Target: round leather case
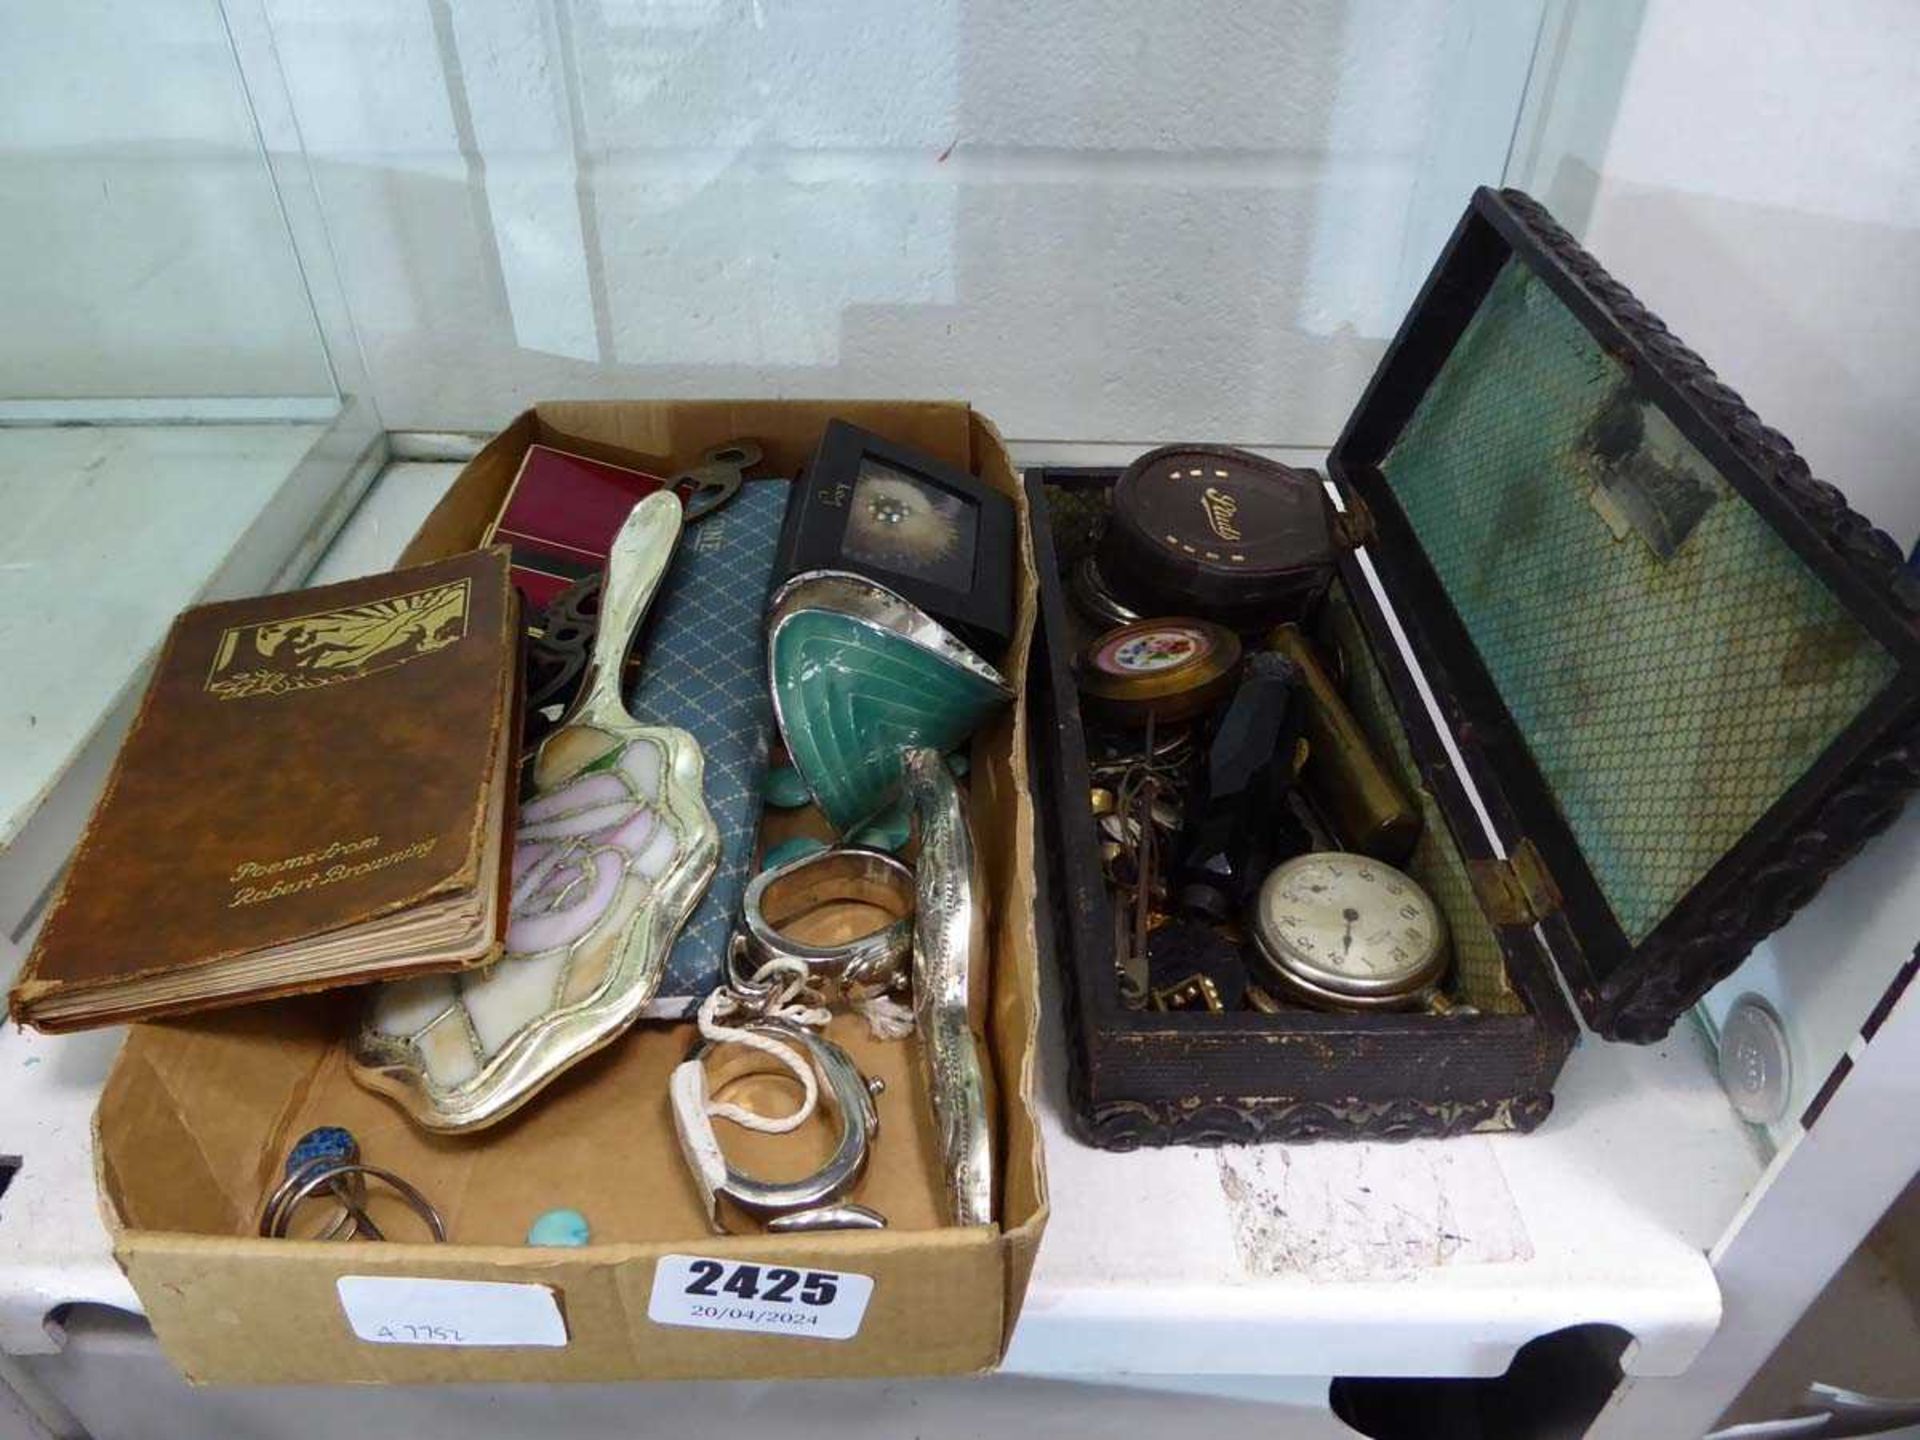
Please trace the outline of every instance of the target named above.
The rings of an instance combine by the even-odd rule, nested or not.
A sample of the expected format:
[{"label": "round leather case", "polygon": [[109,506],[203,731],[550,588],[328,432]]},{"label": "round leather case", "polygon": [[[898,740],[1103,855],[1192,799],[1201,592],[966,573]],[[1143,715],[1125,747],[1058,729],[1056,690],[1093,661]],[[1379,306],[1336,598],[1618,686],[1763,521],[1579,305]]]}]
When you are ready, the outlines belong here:
[{"label": "round leather case", "polygon": [[1231,447],[1176,445],[1153,450],[1130,465],[1113,487],[1111,519],[1095,557],[1100,578],[1113,595],[1139,614],[1194,614],[1245,630],[1303,615],[1329,584],[1334,566],[1327,500],[1319,477]]}]

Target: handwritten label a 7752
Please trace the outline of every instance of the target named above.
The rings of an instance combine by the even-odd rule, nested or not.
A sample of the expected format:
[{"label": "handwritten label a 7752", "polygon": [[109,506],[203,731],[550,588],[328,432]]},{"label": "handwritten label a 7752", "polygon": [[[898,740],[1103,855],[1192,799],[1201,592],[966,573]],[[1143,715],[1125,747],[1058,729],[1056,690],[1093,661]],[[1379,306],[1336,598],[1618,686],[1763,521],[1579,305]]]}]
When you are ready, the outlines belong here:
[{"label": "handwritten label a 7752", "polygon": [[369,1343],[444,1346],[525,1346],[558,1347],[567,1345],[567,1330],[553,1288],[542,1284],[448,1280],[410,1277],[342,1276],[336,1285],[346,1319],[358,1338]]}]

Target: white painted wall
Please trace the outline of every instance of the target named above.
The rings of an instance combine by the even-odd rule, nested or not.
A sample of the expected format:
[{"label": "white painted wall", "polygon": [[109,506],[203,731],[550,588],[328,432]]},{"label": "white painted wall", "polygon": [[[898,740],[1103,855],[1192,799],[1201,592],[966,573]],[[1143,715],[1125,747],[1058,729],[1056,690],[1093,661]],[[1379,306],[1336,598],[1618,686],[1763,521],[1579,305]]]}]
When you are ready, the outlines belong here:
[{"label": "white painted wall", "polygon": [[[1920,219],[1920,8],[1908,0],[1581,0],[1554,90],[1552,133],[1518,178],[1573,223],[1593,250],[1831,481],[1907,547],[1920,528]],[[1605,73],[1629,56],[1623,83]]]},{"label": "white painted wall", "polygon": [[437,0],[264,0],[382,415],[392,428],[493,428],[524,403],[547,396],[947,394],[972,398],[1017,438],[1148,441],[1182,434],[1248,442],[1328,444],[1473,184],[1501,174],[1544,0],[1296,0],[1116,6],[1085,0],[503,0],[476,5]]},{"label": "white painted wall", "polygon": [[[280,88],[307,149],[374,397],[393,428],[489,428],[526,401],[548,395],[953,393],[973,397],[1019,439],[1155,440],[1178,434],[1312,447],[1331,440],[1472,183],[1501,178],[1543,9],[1551,39],[1511,168],[1903,543],[1920,531],[1920,494],[1906,462],[1920,431],[1905,401],[1920,379],[1920,191],[1905,183],[1920,145],[1920,10],[1903,0],[1299,0],[1115,6],[1087,0],[590,0],[243,0],[272,45],[249,78]],[[254,144],[216,0],[0,1],[0,396],[324,393],[310,316]]]},{"label": "white painted wall", "polygon": [[299,271],[265,168],[217,0],[0,0],[0,400],[205,396],[327,396],[332,384]]}]

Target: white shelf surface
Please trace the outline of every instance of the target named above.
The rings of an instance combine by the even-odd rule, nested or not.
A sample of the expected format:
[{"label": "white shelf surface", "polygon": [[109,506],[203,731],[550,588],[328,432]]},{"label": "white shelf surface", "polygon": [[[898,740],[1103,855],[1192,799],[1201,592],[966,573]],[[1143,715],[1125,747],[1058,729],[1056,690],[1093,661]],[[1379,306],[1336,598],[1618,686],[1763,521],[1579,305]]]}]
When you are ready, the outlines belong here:
[{"label": "white shelf surface", "polygon": [[1526,1340],[1578,1323],[1617,1324],[1636,1338],[1624,1364],[1632,1373],[1680,1374],[1717,1329],[1720,1294],[1706,1254],[1762,1171],[1755,1143],[1729,1111],[1693,1022],[1684,1019],[1666,1041],[1646,1049],[1583,1038],[1557,1084],[1555,1112],[1536,1133],[1434,1141],[1102,1152],[1072,1139],[1065,1116],[1064,1055],[1058,1020],[1044,1021],[1042,1118],[1053,1212],[1007,1367],[1049,1374],[1500,1375]]},{"label": "white shelf surface", "polygon": [[12,840],[84,747],[94,728],[153,653],[175,614],[198,596],[326,429],[320,424],[0,427],[0,511],[9,521],[0,536],[0,670],[8,679],[0,710],[0,847]]},{"label": "white shelf surface", "polygon": [[[1583,1040],[1564,1070],[1554,1115],[1532,1136],[1470,1137],[1446,1142],[1148,1150],[1116,1156],[1073,1140],[1064,1113],[1064,1061],[1053,973],[1044,973],[1041,1104],[1053,1213],[1006,1367],[1017,1372],[1179,1386],[1181,1376],[1498,1375],[1526,1340],[1575,1323],[1607,1322],[1633,1334],[1628,1370],[1656,1375],[1682,1372],[1711,1336],[1721,1315],[1718,1288],[1705,1254],[1761,1173],[1759,1153],[1718,1090],[1692,1022],[1647,1049]],[[114,1263],[95,1197],[90,1150],[90,1116],[118,1041],[115,1033],[53,1039],[8,1029],[0,1038],[0,1150],[24,1160],[0,1204],[0,1349],[21,1355],[58,1348],[44,1318],[59,1303],[85,1300],[137,1311],[137,1301]],[[450,464],[391,465],[329,552],[316,578],[335,579],[387,565],[456,471]]]}]

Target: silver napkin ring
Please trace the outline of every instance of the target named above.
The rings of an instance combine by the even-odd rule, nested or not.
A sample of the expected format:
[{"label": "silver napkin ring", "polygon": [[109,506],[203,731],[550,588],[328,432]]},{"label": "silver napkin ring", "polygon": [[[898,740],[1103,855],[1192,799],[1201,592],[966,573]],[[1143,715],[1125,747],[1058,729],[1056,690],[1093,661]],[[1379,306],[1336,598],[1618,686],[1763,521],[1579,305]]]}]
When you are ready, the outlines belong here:
[{"label": "silver napkin ring", "polygon": [[724,1201],[774,1232],[827,1228],[882,1228],[886,1220],[866,1207],[840,1203],[862,1179],[880,1120],[873,1100],[884,1084],[863,1077],[849,1053],[812,1029],[774,1016],[745,1020],[738,1028],[771,1036],[803,1050],[822,1083],[823,1097],[840,1122],[841,1134],[834,1152],[814,1173],[796,1180],[777,1182],[758,1180],[733,1167],[720,1149],[707,1102],[729,1083],[765,1065],[765,1056],[743,1049],[739,1060],[709,1076],[704,1061],[717,1044],[701,1037],[675,1072],[671,1084],[673,1114],[682,1148],[715,1230],[726,1233],[719,1202]]},{"label": "silver napkin ring", "polygon": [[[770,959],[791,958],[803,962],[826,1004],[862,1002],[902,988],[908,979],[906,961],[911,952],[914,930],[915,872],[889,854],[860,847],[840,847],[814,852],[756,876],[745,890],[741,928],[729,953],[730,986],[744,997],[757,994],[752,978]],[[872,933],[831,946],[795,941],[780,928],[820,906],[838,901],[863,902],[894,913],[900,917]]]},{"label": "silver napkin ring", "polygon": [[[257,1233],[267,1238],[285,1238],[291,1218],[301,1204],[325,1190],[339,1197],[342,1184],[351,1186],[356,1197],[364,1196],[364,1182],[368,1177],[379,1181],[393,1190],[426,1223],[436,1244],[446,1240],[445,1224],[436,1209],[417,1188],[389,1170],[355,1161],[307,1166],[285,1176],[266,1201]],[[386,1238],[365,1212],[363,1200],[352,1204],[342,1201],[342,1213],[319,1238],[326,1240],[342,1238],[380,1241]]]}]

